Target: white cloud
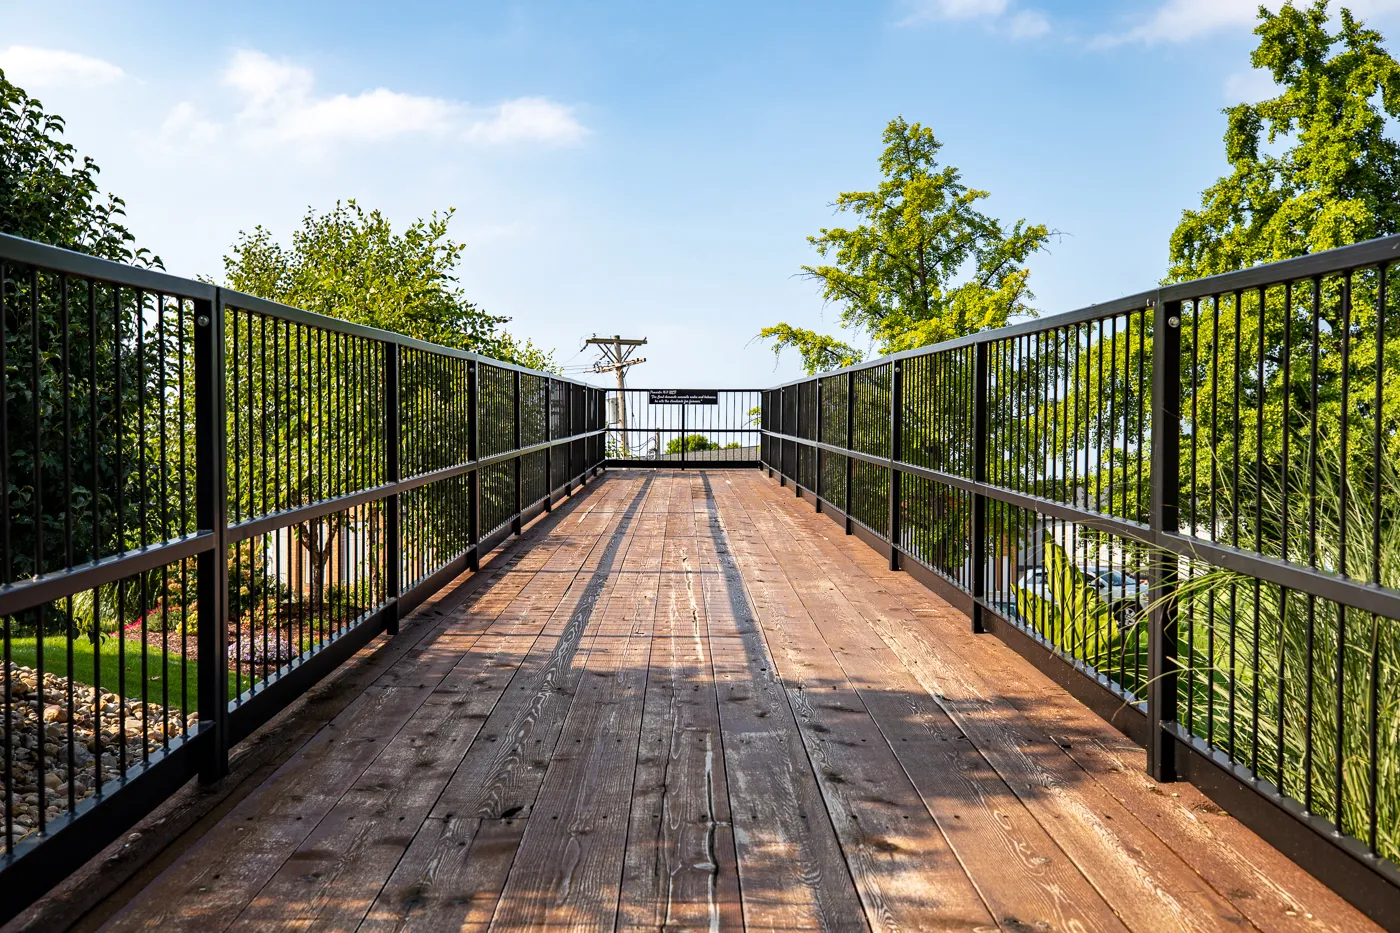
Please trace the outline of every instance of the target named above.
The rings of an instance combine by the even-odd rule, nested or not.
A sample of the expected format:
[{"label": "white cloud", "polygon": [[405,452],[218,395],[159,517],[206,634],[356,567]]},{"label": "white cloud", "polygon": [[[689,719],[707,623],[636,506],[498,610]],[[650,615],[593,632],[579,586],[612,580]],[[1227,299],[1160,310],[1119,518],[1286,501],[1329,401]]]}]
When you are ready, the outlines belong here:
[{"label": "white cloud", "polygon": [[166,145],[176,145],[186,143],[201,145],[214,141],[221,133],[222,129],[218,124],[203,118],[190,102],[180,102],[173,107],[162,124],[160,131],[160,138]]},{"label": "white cloud", "polygon": [[[1092,43],[1100,48],[1136,42],[1152,45],[1167,42],[1184,42],[1226,29],[1252,29],[1256,22],[1261,0],[1166,0],[1137,25],[1122,32],[1101,34]],[[1400,10],[1400,0],[1351,0],[1344,4],[1361,18]],[[1276,12],[1282,5],[1282,0],[1262,0],[1262,5]]]},{"label": "white cloud", "polygon": [[224,75],[224,82],[244,98],[237,119],[241,127],[260,141],[305,142],[317,145],[343,141],[381,141],[405,134],[442,133],[448,128],[457,106],[439,98],[406,94],[378,88],[354,95],[340,94],[322,98],[314,95],[314,77],[310,69],[273,59],[261,52],[245,50],[237,52]]},{"label": "white cloud", "polygon": [[498,105],[490,117],[473,123],[466,131],[467,138],[496,144],[523,142],[541,142],[555,144],[568,144],[578,142],[587,134],[587,130],[574,118],[571,109],[543,98],[521,98]]},{"label": "white cloud", "polygon": [[240,132],[257,142],[294,144],[315,152],[335,142],[379,142],[410,135],[437,137],[458,136],[482,144],[501,145],[523,142],[567,144],[579,141],[587,132],[569,108],[544,98],[523,97],[488,108],[475,108],[456,101],[393,91],[382,87],[353,94],[317,95],[312,70],[290,62],[276,60],[257,50],[237,51],[222,78],[240,99],[236,120]]},{"label": "white cloud", "polygon": [[1009,4],[1009,0],[907,0],[906,8],[910,11],[901,25],[914,25],[936,20],[961,20],[997,17],[1005,12]]},{"label": "white cloud", "polygon": [[1255,103],[1277,95],[1279,90],[1273,79],[1272,73],[1265,69],[1251,69],[1251,70],[1228,75],[1225,82],[1224,93],[1227,104]]},{"label": "white cloud", "polygon": [[1011,0],[906,0],[907,15],[899,24],[903,26],[917,26],[936,21],[966,21],[979,20],[989,23],[996,32],[1008,35],[1014,39],[1027,39],[1044,35],[1051,31],[1050,21],[1044,13],[1036,10],[1015,10]]},{"label": "white cloud", "polygon": [[122,78],[125,74],[120,67],[101,59],[69,51],[18,45],[13,45],[0,51],[0,66],[14,82],[22,86],[41,87],[90,87],[113,83]]},{"label": "white cloud", "polygon": [[262,52],[251,50],[238,50],[223,75],[224,83],[242,93],[245,98],[243,114],[244,118],[254,118],[272,111],[291,109],[304,102],[310,95],[315,78],[309,69],[273,59]]},{"label": "white cloud", "polygon": [[1104,37],[1110,42],[1144,42],[1148,44],[1185,41],[1224,28],[1250,25],[1254,22],[1259,6],[1258,0],[1168,0],[1142,23],[1117,37]]},{"label": "white cloud", "polygon": [[922,18],[967,19],[998,16],[1007,10],[1009,0],[924,0],[915,5],[914,15]]},{"label": "white cloud", "polygon": [[278,133],[287,139],[379,141],[404,134],[439,133],[445,131],[455,108],[451,103],[440,99],[393,92],[382,87],[353,96],[341,94],[328,98],[310,101],[279,116]]},{"label": "white cloud", "polygon": [[1013,39],[1028,39],[1042,36],[1050,32],[1051,28],[1050,22],[1044,13],[1034,10],[1022,10],[1011,17],[1009,24],[1009,32]]}]

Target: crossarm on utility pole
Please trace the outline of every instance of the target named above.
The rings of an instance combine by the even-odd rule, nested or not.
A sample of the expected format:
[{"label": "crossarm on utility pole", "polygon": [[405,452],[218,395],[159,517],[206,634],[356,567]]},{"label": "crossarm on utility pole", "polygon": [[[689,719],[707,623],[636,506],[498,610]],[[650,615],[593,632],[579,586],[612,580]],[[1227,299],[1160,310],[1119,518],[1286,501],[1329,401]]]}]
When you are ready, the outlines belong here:
[{"label": "crossarm on utility pole", "polygon": [[624,459],[630,457],[626,403],[625,370],[630,367],[645,362],[645,358],[635,358],[631,356],[636,347],[647,344],[646,338],[622,338],[619,334],[609,338],[595,335],[584,341],[585,346],[592,345],[599,347],[604,357],[595,363],[593,371],[597,373],[614,372],[617,380],[618,402],[618,425],[620,440],[621,454]]}]

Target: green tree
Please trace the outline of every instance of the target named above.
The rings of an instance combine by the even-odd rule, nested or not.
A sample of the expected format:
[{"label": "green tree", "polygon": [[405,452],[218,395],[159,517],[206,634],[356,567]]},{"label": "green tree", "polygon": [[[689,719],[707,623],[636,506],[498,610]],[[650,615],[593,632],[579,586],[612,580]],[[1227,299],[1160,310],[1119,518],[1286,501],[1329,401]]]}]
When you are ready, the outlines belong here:
[{"label": "green tree", "polygon": [[[1185,210],[1170,239],[1168,282],[1184,281],[1283,260],[1400,231],[1400,145],[1386,135],[1387,121],[1400,115],[1400,67],[1377,33],[1342,8],[1331,31],[1328,0],[1317,0],[1306,6],[1284,5],[1276,14],[1261,8],[1251,63],[1272,76],[1277,93],[1266,100],[1225,108],[1224,151],[1231,170],[1204,189],[1199,207]],[[1341,405],[1344,280],[1336,276],[1322,279],[1318,293],[1319,327],[1312,329],[1313,286],[1307,280],[1295,286],[1289,303],[1281,286],[1207,298],[1182,308],[1183,413],[1194,426],[1183,440],[1182,477],[1184,496],[1200,505],[1198,520],[1218,504],[1227,522],[1238,516],[1240,533],[1253,540],[1256,491],[1250,481],[1234,482],[1237,451],[1247,481],[1259,460],[1265,473],[1276,472],[1286,430],[1294,434],[1289,458],[1304,457],[1309,446],[1301,433],[1315,420],[1322,433],[1334,432],[1344,416]],[[1117,431],[1120,439],[1149,433],[1137,414],[1150,411],[1151,316],[1130,315],[1118,324],[1088,331],[1085,350],[1062,346],[1055,353],[1071,391],[1061,405],[1034,411],[1034,419],[1057,420],[1064,472],[1084,444],[1094,459],[1079,477],[1091,501],[1101,501],[1109,463],[1124,467],[1126,441],[1115,448],[1103,428]],[[1349,314],[1353,337],[1349,351],[1353,436],[1350,452],[1368,460],[1370,433],[1355,428],[1372,415],[1375,385],[1378,274],[1364,269],[1351,279]],[[1118,483],[1111,511],[1145,520],[1144,486]],[[1400,365],[1400,339],[1384,338],[1385,369]],[[1382,386],[1387,413],[1400,404],[1400,384]],[[1393,456],[1400,456],[1400,438],[1391,425],[1383,432]],[[1278,536],[1278,521],[1265,513],[1264,541]],[[1314,386],[1309,355],[1313,339],[1318,343],[1318,379]],[[1293,463],[1294,473],[1307,474],[1307,464]]]},{"label": "green tree", "polygon": [[114,195],[101,196],[97,184],[98,166],[89,156],[79,159],[75,147],[61,139],[66,127],[63,117],[45,111],[40,101],[9,81],[0,70],[0,232],[31,239],[109,259],[146,265],[160,265],[159,258],[133,246],[134,237],[123,224],[124,202]]},{"label": "green tree", "polygon": [[[180,346],[182,329],[186,347],[192,325],[188,312],[181,321],[172,301],[33,271],[6,263],[2,282],[4,319],[0,324],[6,358],[4,412],[9,446],[5,489],[14,580],[59,568],[70,560],[65,538],[71,526],[72,560],[84,561],[181,533],[171,505],[179,490],[179,466],[155,458],[162,437],[168,450],[178,449],[178,429],[166,388],[179,386],[183,367]],[[66,122],[0,73],[0,232],[113,260],[158,267],[159,258],[134,245],[134,237],[123,224],[123,200],[99,193],[97,164],[62,139]],[[43,528],[43,554],[37,553],[38,529]],[[120,522],[115,502],[123,502]]]},{"label": "green tree", "polygon": [[1339,31],[1328,32],[1328,0],[1318,0],[1301,9],[1290,2],[1274,14],[1261,7],[1251,65],[1268,71],[1281,92],[1268,100],[1226,108],[1225,154],[1232,169],[1204,191],[1200,209],[1186,210],[1170,241],[1170,281],[1180,281],[1290,258],[1400,231],[1400,145],[1386,135],[1386,121],[1400,116],[1400,66],[1384,47],[1381,35],[1341,8]]},{"label": "green tree", "polygon": [[[802,273],[821,284],[823,298],[840,306],[842,326],[867,335],[883,354],[923,346],[1005,324],[1011,316],[1033,316],[1026,259],[1045,246],[1051,233],[1046,226],[1019,220],[1009,228],[977,207],[990,193],[965,186],[958,168],[938,164],[941,145],[929,128],[899,118],[890,121],[883,134],[885,148],[880,159],[881,181],[874,191],[841,192],[834,205],[838,212],[853,214],[860,222],[852,228],[824,228],[809,240],[826,264],[802,266]],[[786,325],[765,329],[762,337],[777,340],[777,351],[791,345],[801,352],[810,373],[859,357],[847,344]]]},{"label": "green tree", "polygon": [[703,434],[687,434],[670,440],[667,445],[666,454],[678,454],[682,452],[710,451],[720,449],[720,445]]},{"label": "green tree", "polygon": [[[1232,170],[1205,190],[1199,208],[1185,211],[1169,242],[1171,282],[1232,271],[1400,232],[1400,144],[1386,134],[1387,122],[1400,116],[1400,63],[1384,48],[1382,35],[1340,8],[1335,32],[1329,29],[1329,0],[1317,0],[1306,7],[1287,4],[1274,14],[1262,8],[1250,63],[1271,73],[1279,93],[1265,101],[1228,107],[1224,150]],[[1209,430],[1210,450],[1197,459],[1196,486],[1208,488],[1220,482],[1222,465],[1235,457],[1276,459],[1282,447],[1285,395],[1294,429],[1315,419],[1323,432],[1333,431],[1347,417],[1357,424],[1374,416],[1377,341],[1372,337],[1351,340],[1348,357],[1352,411],[1342,412],[1342,316],[1349,312],[1352,335],[1376,334],[1379,275],[1369,270],[1354,275],[1347,295],[1341,277],[1323,279],[1317,297],[1320,325],[1313,334],[1311,283],[1299,285],[1286,313],[1283,289],[1229,296],[1188,308],[1189,326],[1183,326],[1183,354],[1190,367],[1185,405],[1205,419],[1208,412],[1230,411],[1230,418]],[[1387,335],[1382,344],[1384,370],[1400,365],[1400,339]],[[1382,385],[1382,413],[1400,405],[1400,384]],[[1306,353],[1314,338],[1318,344],[1318,380],[1314,386]],[[1389,423],[1383,432],[1393,456],[1400,456],[1400,438]],[[1244,387],[1238,426],[1232,408],[1238,387]],[[1368,458],[1370,447],[1359,437],[1350,452]],[[1294,349],[1290,366],[1282,366],[1285,337]],[[1258,436],[1256,412],[1264,408],[1264,435]],[[1261,346],[1270,365],[1255,372]],[[1231,495],[1231,501],[1246,504],[1247,494]]]},{"label": "green tree", "polygon": [[[0,284],[5,365],[3,411],[8,446],[2,498],[7,525],[8,583],[194,531],[187,469],[193,458],[192,419],[181,418],[180,386],[185,385],[194,318],[187,302],[5,263]],[[64,140],[65,121],[0,73],[0,232],[116,261],[160,267],[160,259],[137,245],[124,223],[123,200],[98,189],[99,166]],[[188,594],[193,592],[193,560],[143,573],[54,603],[11,619],[14,634],[78,635],[79,628],[94,639],[143,617],[153,630],[195,629]],[[138,696],[145,684],[109,683],[107,688]]]},{"label": "green tree", "polygon": [[[552,366],[550,355],[511,337],[502,327],[506,319],[486,312],[463,295],[455,271],[464,247],[447,236],[451,212],[435,214],[398,232],[379,211],[365,211],[352,199],[323,214],[309,211],[285,248],[262,226],[240,236],[225,261],[225,280],[231,288],[310,311],[527,366]],[[301,506],[379,483],[384,459],[381,421],[374,392],[379,370],[372,351],[346,354],[311,331],[281,328],[245,314],[233,316],[228,356],[242,376],[232,387],[229,434],[243,455],[245,473],[236,491],[243,516]],[[416,351],[400,353],[399,388],[401,424],[413,436],[401,449],[401,469],[407,477],[460,463],[467,459],[462,405],[467,393],[467,370],[461,361]],[[413,546],[425,552],[454,554],[460,544],[463,478],[414,489],[402,505],[415,513]],[[337,512],[293,527],[292,534],[309,559],[311,599],[322,600],[330,585],[326,570],[347,528],[373,537],[382,520],[377,503],[363,513]],[[484,365],[479,369],[478,404],[484,426],[499,425],[513,416],[513,381],[510,371]],[[542,405],[522,405],[522,440],[544,432],[529,419],[543,417]],[[490,481],[497,471],[487,474],[482,494],[486,511],[512,497]],[[543,381],[529,375],[522,377],[522,400],[541,395]],[[493,453],[500,431],[483,431],[483,453]],[[350,405],[305,405],[304,399],[349,399]],[[269,470],[278,502],[266,502]],[[285,376],[276,361],[299,361]],[[383,565],[375,554],[370,563],[382,575]]]},{"label": "green tree", "polygon": [[759,339],[772,340],[775,355],[779,357],[786,348],[796,349],[801,355],[805,373],[811,375],[852,365],[861,361],[863,357],[861,351],[833,337],[783,323],[761,329]]},{"label": "green tree", "polygon": [[[1301,563],[1312,557],[1325,569],[1366,581],[1379,569],[1380,585],[1398,586],[1396,528],[1400,510],[1394,465],[1400,458],[1400,384],[1376,376],[1400,367],[1400,341],[1392,321],[1378,334],[1381,271],[1374,268],[1281,286],[1204,298],[1182,308],[1183,414],[1191,426],[1182,438],[1182,518],[1194,531]],[[1332,19],[1327,0],[1260,11],[1251,63],[1269,72],[1276,85],[1275,97],[1228,108],[1224,143],[1230,171],[1204,190],[1199,208],[1186,210],[1171,238],[1169,282],[1222,273],[1400,232],[1400,147],[1386,129],[1400,113],[1400,68],[1379,35],[1343,8]],[[1238,704],[1257,703],[1259,714],[1216,725],[1240,744],[1264,737],[1258,753],[1261,776],[1295,796],[1308,784],[1316,813],[1342,812],[1338,823],[1354,834],[1371,806],[1380,812],[1378,849],[1385,858],[1400,856],[1400,840],[1387,831],[1400,809],[1400,761],[1393,746],[1377,748],[1378,786],[1373,796],[1365,774],[1372,760],[1363,724],[1373,701],[1379,723],[1392,722],[1400,705],[1400,671],[1393,662],[1394,621],[1345,609],[1313,628],[1311,600],[1219,570],[1192,568],[1178,624],[1188,636],[1189,695],[1219,718]],[[1342,717],[1324,712],[1296,677],[1260,677],[1306,656],[1316,670],[1339,670]],[[1391,268],[1387,288],[1393,296],[1400,279]],[[1357,533],[1375,522],[1380,534]],[[1284,546],[1284,521],[1294,529]]]},{"label": "green tree", "polygon": [[551,353],[516,339],[502,328],[509,318],[489,313],[465,297],[455,271],[466,245],[447,236],[453,210],[417,220],[399,234],[379,210],[366,211],[352,199],[321,215],[309,209],[288,248],[281,245],[264,226],[242,233],[224,262],[226,283],[231,288],[307,310],[537,369],[555,369]]}]

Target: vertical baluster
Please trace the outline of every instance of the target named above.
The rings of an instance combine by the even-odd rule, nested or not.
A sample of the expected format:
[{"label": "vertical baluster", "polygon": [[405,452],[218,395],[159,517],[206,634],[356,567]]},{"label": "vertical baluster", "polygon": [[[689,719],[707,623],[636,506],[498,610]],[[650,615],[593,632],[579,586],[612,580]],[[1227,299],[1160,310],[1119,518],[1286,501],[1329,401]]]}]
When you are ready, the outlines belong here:
[{"label": "vertical baluster", "polygon": [[[1158,534],[1174,534],[1178,529],[1181,375],[1180,302],[1163,303],[1159,295],[1152,303],[1154,326],[1153,407],[1151,428],[1153,492],[1150,517],[1151,529]],[[1153,557],[1152,594],[1149,635],[1149,682],[1147,709],[1149,724],[1148,771],[1156,781],[1168,782],[1176,779],[1175,740],[1167,731],[1168,724],[1174,724],[1177,716],[1176,611],[1174,595],[1177,582],[1177,557],[1160,550]]]},{"label": "vertical baluster", "polygon": [[214,301],[195,301],[194,373],[195,391],[195,479],[196,523],[199,530],[212,532],[211,546],[195,558],[200,619],[198,627],[198,706],[200,731],[213,731],[201,761],[200,778],[208,784],[228,772],[228,682],[227,627],[228,597],[227,502],[224,373],[224,308],[221,291],[216,290]]},{"label": "vertical baluster", "polygon": [[[971,443],[972,478],[979,486],[987,482],[987,429],[989,344],[979,341],[974,347],[972,432]],[[971,531],[971,592],[972,598],[971,627],[974,634],[987,631],[984,616],[984,602],[986,594],[986,522],[987,500],[980,490],[974,492],[972,498]]]},{"label": "vertical baluster", "polygon": [[[387,484],[394,485],[400,481],[400,346],[392,341],[383,344],[384,374],[383,390],[384,406],[384,443],[385,447],[384,478]],[[396,492],[385,498],[384,513],[385,546],[387,551],[385,570],[386,598],[388,602],[386,629],[391,636],[398,633],[400,616],[399,603],[402,588],[401,567],[403,550],[401,524],[401,496]]]}]

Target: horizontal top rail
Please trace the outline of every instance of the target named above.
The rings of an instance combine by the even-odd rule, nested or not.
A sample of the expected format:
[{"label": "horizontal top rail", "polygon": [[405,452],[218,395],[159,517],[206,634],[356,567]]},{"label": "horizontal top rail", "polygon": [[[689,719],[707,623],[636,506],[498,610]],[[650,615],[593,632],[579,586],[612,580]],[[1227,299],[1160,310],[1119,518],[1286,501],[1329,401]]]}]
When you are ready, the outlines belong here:
[{"label": "horizontal top rail", "polygon": [[199,301],[222,300],[225,305],[329,331],[466,360],[473,360],[503,369],[517,371],[572,384],[590,386],[586,382],[496,359],[487,356],[312,312],[209,283],[157,270],[138,267],[6,234],[0,234],[0,261],[18,263],[55,273],[90,279],[112,285]]},{"label": "horizontal top rail", "polygon": [[821,377],[835,376],[887,365],[892,362],[979,344],[994,342],[1139,311],[1153,306],[1154,302],[1178,302],[1333,274],[1338,272],[1400,261],[1400,234],[1398,234],[1245,269],[1163,286],[1043,318],[1035,318],[933,344],[901,351],[874,359],[769,386],[769,390],[783,389]]},{"label": "horizontal top rail", "polygon": [[198,300],[213,301],[217,288],[212,284],[177,276],[158,270],[138,267],[6,234],[0,233],[0,261],[16,262],[45,269],[52,272],[93,279],[110,284]]},{"label": "horizontal top rail", "polygon": [[557,381],[596,388],[584,382],[545,371],[537,370],[469,351],[445,346],[354,322],[338,319],[223,287],[220,295],[225,305],[311,327],[319,328],[352,336],[434,353],[445,356],[487,364],[497,368],[535,375]]}]

